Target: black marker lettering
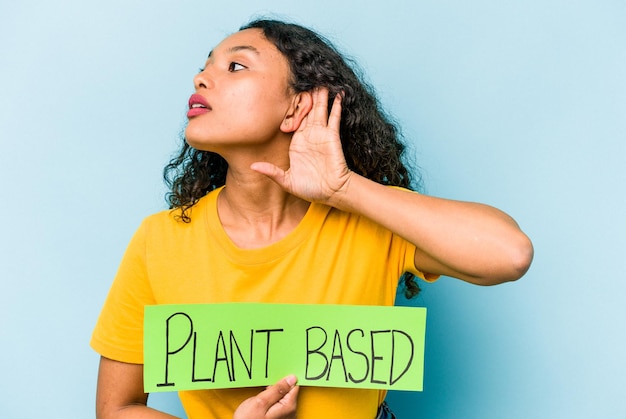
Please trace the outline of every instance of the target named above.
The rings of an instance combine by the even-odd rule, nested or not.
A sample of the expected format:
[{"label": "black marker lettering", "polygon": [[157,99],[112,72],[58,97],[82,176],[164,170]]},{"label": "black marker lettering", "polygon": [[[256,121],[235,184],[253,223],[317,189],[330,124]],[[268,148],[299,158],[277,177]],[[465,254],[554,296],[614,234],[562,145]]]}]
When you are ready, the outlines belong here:
[{"label": "black marker lettering", "polygon": [[[328,369],[328,373],[326,377],[326,381],[329,381],[330,375],[332,369],[333,361],[340,358],[343,369],[345,382],[348,382],[347,372],[346,371],[346,367],[343,355],[343,350],[341,342],[341,337],[338,330],[335,330],[335,334],[334,337],[332,350],[331,354],[331,358]],[[338,355],[336,352],[336,348],[338,348]]]},{"label": "black marker lettering", "polygon": [[[305,372],[305,378],[308,380],[317,380],[323,377],[326,372],[328,368],[328,358],[319,350],[327,343],[327,335],[324,329],[318,326],[314,326],[306,329],[306,340],[307,354]],[[310,358],[311,354],[318,354],[324,358],[325,365],[323,371],[319,375],[315,376],[309,376]],[[315,349],[311,350],[309,344],[310,332],[315,329],[321,330],[323,334],[323,342]]]},{"label": "black marker lettering", "polygon": [[196,363],[197,341],[197,334],[195,331],[193,334],[194,339],[193,340],[193,349],[192,370],[192,382],[210,382],[213,380],[210,378],[196,378],[195,373],[196,367]]},{"label": "black marker lettering", "polygon": [[[226,370],[228,374],[229,381],[233,382],[233,378],[231,375],[231,370],[229,364],[229,362],[222,331],[220,331],[218,337],[216,344],[215,357],[214,367],[213,374],[213,382],[215,382],[215,378],[216,374],[217,366],[219,362],[226,362]],[[219,356],[220,348],[220,341],[221,345],[223,356]]]},{"label": "black marker lettering", "polygon": [[[166,342],[165,379],[163,383],[157,383],[157,387],[172,386],[176,383],[170,383],[168,379],[169,359],[170,355],[176,354],[179,352],[187,345],[191,338],[193,333],[193,322],[191,318],[186,313],[178,312],[171,315],[166,321]],[[189,325],[189,334],[184,342],[181,346],[174,350],[170,350],[170,321],[175,317],[181,315],[188,319]]]},{"label": "black marker lettering", "polygon": [[[410,336],[406,333],[402,331],[398,330],[392,330],[392,357],[390,371],[390,379],[389,384],[392,385],[398,381],[408,370],[411,366],[414,354],[414,346],[413,341]],[[410,356],[404,369],[394,380],[393,374],[394,372],[394,361],[396,356],[395,351],[396,333],[398,333],[405,336],[410,344],[411,348],[410,352]]]},{"label": "black marker lettering", "polygon": [[250,342],[249,363],[247,363],[236,340],[231,329],[230,334],[230,349],[231,365],[231,369],[233,380],[235,379],[235,369],[234,354],[233,347],[236,347],[240,359],[241,359],[248,374],[248,378],[252,380],[252,370],[253,348],[253,343],[254,331],[250,329]]},{"label": "black marker lettering", "polygon": [[261,330],[256,330],[256,333],[267,333],[266,353],[265,362],[265,378],[268,378],[269,361],[270,345],[270,336],[272,332],[282,332],[285,330],[283,329],[263,329]]},{"label": "black marker lettering", "polygon": [[384,381],[378,380],[375,379],[375,364],[376,360],[381,360],[384,358],[381,356],[376,356],[375,349],[375,335],[382,333],[390,333],[392,330],[379,330],[377,331],[370,331],[371,339],[371,375],[370,382],[380,384],[388,384]]},{"label": "black marker lettering", "polygon": [[347,373],[349,378],[353,383],[360,383],[364,381],[367,377],[369,373],[369,361],[366,354],[362,352],[356,350],[352,347],[350,339],[353,333],[360,332],[362,338],[366,335],[362,329],[354,329],[349,332],[346,339],[347,343],[347,346],[350,351],[363,357],[365,362],[365,373],[361,379],[356,379],[351,373]]}]

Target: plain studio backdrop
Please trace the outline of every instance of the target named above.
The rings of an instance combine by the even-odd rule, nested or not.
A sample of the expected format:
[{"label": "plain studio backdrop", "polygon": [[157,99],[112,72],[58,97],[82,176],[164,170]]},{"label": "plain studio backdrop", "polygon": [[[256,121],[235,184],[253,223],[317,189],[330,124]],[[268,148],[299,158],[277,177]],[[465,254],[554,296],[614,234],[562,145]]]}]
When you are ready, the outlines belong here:
[{"label": "plain studio backdrop", "polygon": [[[509,212],[535,242],[536,258],[523,280],[488,289],[445,278],[423,288],[423,293],[409,304],[428,307],[424,392],[392,392],[387,398],[400,418],[626,418],[624,326],[626,289],[623,272],[626,231],[624,217],[626,169],[626,4],[621,0],[434,1],[157,1],[1,1],[0,6],[0,170],[2,185],[0,248],[0,418],[93,418],[98,355],[88,347],[91,331],[127,243],[144,216],[165,208],[161,169],[177,148],[193,77],[213,46],[254,16],[284,17],[320,31],[360,64],[388,112],[399,121],[424,178],[427,193],[443,197],[484,202]],[[181,415],[175,395],[157,395],[150,403]]]}]

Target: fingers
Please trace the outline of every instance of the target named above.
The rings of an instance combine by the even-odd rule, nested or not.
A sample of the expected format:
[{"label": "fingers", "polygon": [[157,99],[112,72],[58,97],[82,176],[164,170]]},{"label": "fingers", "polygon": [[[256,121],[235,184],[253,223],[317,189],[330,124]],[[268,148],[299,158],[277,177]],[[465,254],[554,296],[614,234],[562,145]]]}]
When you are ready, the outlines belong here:
[{"label": "fingers", "polygon": [[269,417],[280,417],[291,412],[295,412],[298,389],[299,388],[295,386],[297,379],[294,375],[289,375],[260,393],[257,397],[259,403],[266,408]]},{"label": "fingers", "polygon": [[296,417],[297,405],[297,399],[299,390],[299,386],[294,386],[286,395],[269,409],[267,413],[267,419],[290,419]]},{"label": "fingers", "polygon": [[233,419],[292,419],[296,417],[297,401],[297,397],[299,389],[295,384],[297,380],[293,374],[284,378],[277,383],[268,387],[257,395],[243,401],[236,410],[233,415]]},{"label": "fingers", "polygon": [[341,94],[337,94],[334,99],[329,118],[328,119],[328,127],[335,131],[339,132],[340,128],[341,117],[342,105],[342,100],[343,98]]},{"label": "fingers", "polygon": [[313,106],[311,111],[304,122],[309,125],[328,125],[330,128],[338,130],[340,125],[341,113],[341,106],[342,96],[339,94],[335,96],[330,114],[328,114],[328,99],[329,91],[327,87],[317,87],[312,91],[313,101]]},{"label": "fingers", "polygon": [[328,112],[328,89],[324,87],[318,87],[313,90],[313,106],[312,111],[313,116],[311,121],[313,124],[325,126],[327,124]]},{"label": "fingers", "polygon": [[253,170],[258,172],[267,176],[279,185],[284,188],[288,187],[286,180],[286,172],[280,168],[273,164],[268,162],[256,162],[251,164],[250,168]]},{"label": "fingers", "polygon": [[295,386],[297,379],[295,375],[290,375],[280,380],[280,381],[275,384],[270,386],[260,394],[266,393],[270,395],[275,398],[272,403],[275,403],[285,396]]}]

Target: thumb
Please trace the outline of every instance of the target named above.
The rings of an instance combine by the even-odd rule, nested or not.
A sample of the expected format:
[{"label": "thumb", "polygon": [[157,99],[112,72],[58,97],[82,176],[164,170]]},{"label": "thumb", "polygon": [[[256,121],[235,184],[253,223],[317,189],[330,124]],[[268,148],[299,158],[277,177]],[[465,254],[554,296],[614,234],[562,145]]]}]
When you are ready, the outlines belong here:
[{"label": "thumb", "polygon": [[298,390],[298,386],[295,386],[297,379],[293,374],[282,379],[275,384],[267,387],[267,388],[256,396],[260,404],[266,406],[268,414],[272,413],[280,415],[284,411],[288,411],[295,408],[296,398]]},{"label": "thumb", "polygon": [[277,402],[268,409],[266,416],[268,419],[272,419],[295,418],[297,410],[297,399],[300,386],[295,386]]},{"label": "thumb", "polygon": [[250,168],[257,172],[265,175],[284,188],[287,188],[287,178],[286,173],[284,170],[273,164],[268,162],[256,162],[251,164]]}]

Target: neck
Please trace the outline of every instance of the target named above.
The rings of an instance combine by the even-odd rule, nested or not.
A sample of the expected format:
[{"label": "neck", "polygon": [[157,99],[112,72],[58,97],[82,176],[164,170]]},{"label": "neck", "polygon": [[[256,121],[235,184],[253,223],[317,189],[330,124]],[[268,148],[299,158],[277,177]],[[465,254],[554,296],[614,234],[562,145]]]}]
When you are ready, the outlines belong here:
[{"label": "neck", "polygon": [[218,213],[222,224],[227,234],[236,245],[243,248],[254,248],[263,247],[280,240],[295,228],[305,215],[309,205],[308,202],[286,192],[266,176],[253,171],[247,167],[242,169],[229,165],[225,187],[221,192],[218,199]]}]

